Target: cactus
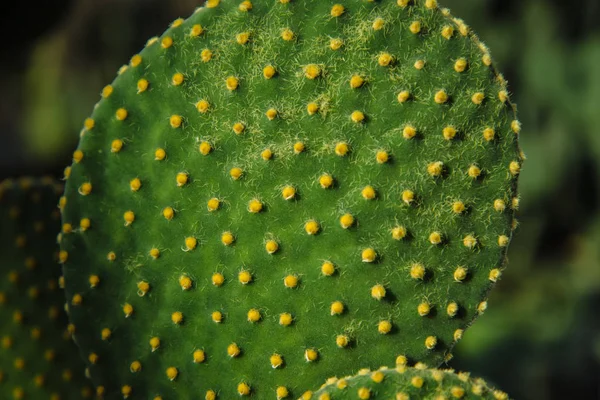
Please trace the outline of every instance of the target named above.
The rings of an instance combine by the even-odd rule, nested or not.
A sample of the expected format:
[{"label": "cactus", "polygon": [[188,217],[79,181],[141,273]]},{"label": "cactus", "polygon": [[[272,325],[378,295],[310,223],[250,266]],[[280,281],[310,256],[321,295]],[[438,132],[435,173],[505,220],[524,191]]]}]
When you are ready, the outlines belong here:
[{"label": "cactus", "polygon": [[60,228],[60,214],[56,205],[63,187],[48,179],[39,180],[23,178],[18,181],[6,180],[0,184],[0,236],[1,252],[0,271],[2,275],[0,282],[0,335],[0,398],[7,399],[70,399],[88,397],[92,394],[91,384],[84,377],[84,364],[80,359],[78,350],[71,340],[71,331],[67,327],[67,317],[64,311],[64,295],[59,287],[61,270],[57,263],[58,246],[56,242],[56,233]]},{"label": "cactus", "polygon": [[61,203],[64,223],[77,227],[63,237],[61,256],[75,334],[96,386],[108,396],[216,397],[253,396],[264,398],[296,396],[319,384],[325,376],[393,364],[397,358],[437,365],[451,357],[450,350],[476,316],[485,310],[487,292],[501,275],[518,205],[516,185],[522,161],[517,139],[520,127],[503,78],[494,69],[489,51],[466,26],[433,0],[339,1],[293,0],[241,2],[210,0],[188,20],[177,19],[160,38],[154,38],[122,68],[113,84],[106,86],[92,116],[85,121]]},{"label": "cactus", "polygon": [[437,400],[458,399],[470,399],[508,400],[508,395],[502,391],[489,387],[485,381],[479,378],[471,378],[468,373],[456,373],[452,370],[429,369],[424,365],[418,365],[413,368],[409,368],[404,365],[399,365],[393,369],[383,367],[375,371],[362,370],[356,375],[343,378],[331,378],[316,392],[307,391],[303,395],[301,400],[325,400],[358,399],[362,400],[373,399],[394,399],[398,400],[419,399],[433,399]]}]

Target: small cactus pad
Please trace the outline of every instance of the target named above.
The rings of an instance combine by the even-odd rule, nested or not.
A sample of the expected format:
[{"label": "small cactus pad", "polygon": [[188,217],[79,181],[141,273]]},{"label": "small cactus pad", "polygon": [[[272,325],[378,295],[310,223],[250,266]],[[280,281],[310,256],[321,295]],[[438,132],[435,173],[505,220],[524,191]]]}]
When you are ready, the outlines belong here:
[{"label": "small cactus pad", "polygon": [[[520,128],[503,79],[492,67],[489,53],[464,23],[438,7],[435,1],[291,0],[211,1],[187,20],[176,20],[162,37],[152,39],[102,92],[102,99],[84,125],[73,165],[68,168],[63,222],[75,227],[62,242],[67,297],[83,300],[70,308],[78,343],[85,354],[98,354],[97,362],[90,366],[92,378],[110,393],[141,396],[194,397],[200,393],[230,399],[242,394],[275,399],[278,387],[295,397],[318,384],[330,373],[346,374],[395,362],[397,355],[439,366],[472,320],[485,309],[488,290],[500,276],[512,228],[521,158],[517,140]],[[107,341],[101,338],[105,328],[113,333]]]},{"label": "small cactus pad", "polygon": [[62,271],[57,261],[58,253],[56,235],[60,228],[60,213],[56,205],[63,188],[50,179],[35,179],[23,178],[17,181],[9,180],[0,183],[0,322],[0,399],[72,399],[92,396],[91,384],[84,376],[84,365],[79,356],[79,351],[72,341],[64,306],[64,295],[59,282]]},{"label": "small cactus pad", "polygon": [[394,400],[424,399],[443,400],[461,399],[466,400],[484,399],[491,400],[509,400],[508,394],[489,387],[485,381],[479,378],[472,378],[466,373],[456,373],[451,370],[443,370],[423,368],[408,368],[404,366],[398,366],[394,369],[382,368],[375,371],[365,370],[359,371],[358,375],[341,378],[332,378],[316,392],[305,392],[300,400],[365,400],[369,399]]}]

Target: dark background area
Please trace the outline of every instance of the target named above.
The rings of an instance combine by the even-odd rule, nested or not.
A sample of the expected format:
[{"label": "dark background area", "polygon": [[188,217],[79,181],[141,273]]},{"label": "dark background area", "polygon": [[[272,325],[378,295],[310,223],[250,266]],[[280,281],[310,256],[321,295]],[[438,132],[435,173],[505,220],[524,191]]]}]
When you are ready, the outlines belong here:
[{"label": "dark background area", "polygon": [[[509,252],[509,267],[489,299],[489,309],[466,334],[449,366],[483,377],[518,399],[600,399],[600,9],[600,0],[439,0],[472,27],[492,51],[497,67],[503,72],[519,108],[519,118],[523,123],[522,146],[527,156],[520,182],[521,193],[520,224]],[[176,17],[186,17],[200,4],[198,0],[48,0],[37,2],[6,2],[2,7],[0,28],[2,40],[0,63],[0,179],[28,174],[61,174],[75,148],[83,120],[91,111],[103,86],[113,80],[118,68],[143,47],[147,39],[161,33]]]}]

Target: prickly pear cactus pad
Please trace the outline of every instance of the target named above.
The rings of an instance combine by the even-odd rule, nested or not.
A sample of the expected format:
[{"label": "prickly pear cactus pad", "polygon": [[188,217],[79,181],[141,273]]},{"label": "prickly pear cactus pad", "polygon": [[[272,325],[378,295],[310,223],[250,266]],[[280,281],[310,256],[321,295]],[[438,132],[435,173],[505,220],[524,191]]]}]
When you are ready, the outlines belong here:
[{"label": "prickly pear cactus pad", "polygon": [[520,128],[504,82],[492,66],[490,55],[465,24],[431,1],[294,0],[212,1],[187,20],[176,20],[160,38],[154,38],[120,70],[116,80],[102,90],[102,98],[81,131],[82,138],[68,173],[62,221],[75,227],[62,242],[66,290],[77,340],[95,381],[105,393],[142,398],[159,395],[169,398],[256,396],[264,399],[298,396],[330,374],[353,374],[361,368],[393,363],[398,356],[439,366],[472,320],[485,309],[487,291],[500,276],[511,232],[521,158],[516,138]]},{"label": "prickly pear cactus pad", "polygon": [[451,370],[428,369],[424,367],[408,368],[404,366],[399,366],[394,369],[382,368],[375,371],[365,370],[359,371],[358,375],[338,379],[333,377],[315,393],[308,391],[303,394],[302,400],[364,400],[368,399],[397,400],[422,399],[443,400],[458,399],[473,400],[478,399],[501,400],[509,400],[508,395],[502,391],[491,388],[481,378],[472,378],[466,373],[456,373]]},{"label": "prickly pear cactus pad", "polygon": [[48,179],[41,180],[24,178],[17,181],[9,180],[0,183],[0,275],[0,374],[0,399],[72,399],[92,396],[91,384],[84,376],[84,363],[80,360],[77,347],[73,344],[64,308],[64,297],[59,281],[61,270],[58,260],[57,234],[60,229],[60,213],[56,205],[63,187]]}]

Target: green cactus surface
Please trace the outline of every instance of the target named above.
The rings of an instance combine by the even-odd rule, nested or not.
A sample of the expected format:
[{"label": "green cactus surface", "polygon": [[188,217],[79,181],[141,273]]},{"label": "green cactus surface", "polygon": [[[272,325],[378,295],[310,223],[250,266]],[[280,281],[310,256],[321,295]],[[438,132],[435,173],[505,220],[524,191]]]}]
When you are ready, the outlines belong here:
[{"label": "green cactus surface", "polygon": [[374,371],[362,370],[356,375],[343,378],[331,378],[317,391],[313,393],[309,391],[303,394],[302,400],[363,400],[372,399],[399,400],[420,399],[443,400],[458,399],[473,400],[478,399],[501,400],[509,400],[508,394],[490,387],[483,379],[470,377],[468,373],[456,373],[452,370],[429,369],[424,366],[419,366],[412,368],[400,365],[393,369],[384,367]]},{"label": "green cactus surface", "polygon": [[80,358],[78,350],[73,343],[64,307],[64,295],[59,282],[62,272],[57,260],[58,248],[56,235],[60,228],[60,213],[56,205],[64,188],[50,179],[23,178],[17,181],[7,180],[0,184],[0,272],[2,277],[0,284],[0,399],[81,399],[92,395],[92,385],[84,376],[85,365]]},{"label": "green cactus surface", "polygon": [[[487,293],[501,275],[518,205],[516,186],[523,158],[517,145],[520,127],[503,78],[495,70],[488,50],[463,22],[432,1],[293,0],[211,1],[186,20],[176,20],[160,38],[154,38],[120,70],[116,80],[102,90],[102,98],[83,128],[62,200],[63,222],[75,227],[61,242],[68,302],[75,298],[70,315],[83,356],[98,356],[89,366],[93,380],[108,396],[181,398],[248,395],[266,399],[299,396],[332,373],[341,375],[392,364],[399,356],[437,366],[450,357],[451,348],[474,318],[485,310]],[[113,333],[103,341],[104,330]]]}]

